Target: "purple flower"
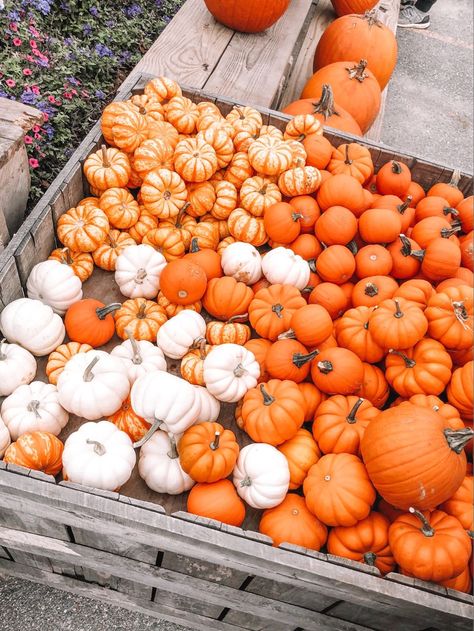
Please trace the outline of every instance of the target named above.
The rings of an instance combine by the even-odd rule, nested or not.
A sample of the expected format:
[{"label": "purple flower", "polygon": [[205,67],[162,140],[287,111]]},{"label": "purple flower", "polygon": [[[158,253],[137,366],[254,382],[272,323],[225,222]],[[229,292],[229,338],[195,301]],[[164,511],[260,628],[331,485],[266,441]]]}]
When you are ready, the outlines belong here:
[{"label": "purple flower", "polygon": [[60,3],[60,9],[66,12],[70,12],[70,7],[68,3],[63,1],[63,2]]},{"label": "purple flower", "polygon": [[129,51],[123,51],[120,55],[120,62],[123,62],[121,63],[128,61],[131,57],[132,53]]},{"label": "purple flower", "polygon": [[87,24],[83,26],[83,31],[84,35],[89,35],[92,31],[92,26],[89,24]]},{"label": "purple flower", "polygon": [[92,16],[97,17],[99,16],[99,9],[98,11],[97,7],[94,6],[89,9],[89,12]]},{"label": "purple flower", "polygon": [[71,76],[70,77],[66,77],[66,79],[70,84],[75,85],[79,85],[80,83],[75,77]]},{"label": "purple flower", "polygon": [[123,9],[123,13],[124,13],[126,17],[132,18],[137,16],[141,14],[142,12],[142,8],[137,4],[135,3],[130,6]]},{"label": "purple flower", "polygon": [[111,19],[110,19],[105,22],[105,26],[110,27],[108,28],[114,27],[116,23],[115,20]]},{"label": "purple flower", "polygon": [[39,11],[44,15],[48,15],[50,13],[52,0],[22,0],[22,7],[25,8],[30,5],[34,8]]},{"label": "purple flower", "polygon": [[8,13],[8,17],[10,21],[14,22],[18,22],[20,19],[20,13],[17,11],[12,11]]},{"label": "purple flower", "polygon": [[99,100],[104,100],[106,96],[105,93],[101,90],[96,90],[95,93],[96,98],[101,99]]},{"label": "purple flower", "polygon": [[100,57],[109,57],[113,56],[113,51],[105,45],[101,43],[99,43],[95,45],[95,51],[99,56]]},{"label": "purple flower", "polygon": [[68,37],[64,39],[63,42],[66,46],[70,46],[73,45],[74,41],[75,40],[71,37]]},{"label": "purple flower", "polygon": [[27,89],[27,90],[23,91],[23,92],[20,98],[23,103],[29,105],[35,105],[37,101],[37,96],[31,91]]},{"label": "purple flower", "polygon": [[159,8],[162,6],[163,2],[163,0],[155,0],[156,7]]},{"label": "purple flower", "polygon": [[0,97],[7,97],[9,96],[0,86]]}]

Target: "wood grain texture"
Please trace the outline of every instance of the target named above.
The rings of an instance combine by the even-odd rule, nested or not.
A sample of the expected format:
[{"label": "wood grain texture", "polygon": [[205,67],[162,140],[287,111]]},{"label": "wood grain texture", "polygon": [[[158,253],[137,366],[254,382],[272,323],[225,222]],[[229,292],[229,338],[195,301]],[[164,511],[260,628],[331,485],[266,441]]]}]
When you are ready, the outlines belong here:
[{"label": "wood grain texture", "polygon": [[12,254],[8,252],[8,246],[4,252],[4,257],[0,253],[0,312],[8,304],[14,300],[24,296],[18,271],[15,260]]},{"label": "wood grain texture", "polygon": [[236,33],[230,42],[211,76],[205,83],[205,89],[212,93],[247,101],[255,106],[261,105],[270,107],[279,94],[292,63],[292,54],[312,4],[312,0],[293,0],[286,12],[278,22],[264,33],[249,36],[248,34]]},{"label": "wood grain texture", "polygon": [[133,70],[131,75],[136,76],[143,72],[149,73],[155,76],[164,75],[194,87],[203,87],[213,71],[234,35],[233,31],[218,23],[207,10],[202,0],[187,0],[187,1]]}]

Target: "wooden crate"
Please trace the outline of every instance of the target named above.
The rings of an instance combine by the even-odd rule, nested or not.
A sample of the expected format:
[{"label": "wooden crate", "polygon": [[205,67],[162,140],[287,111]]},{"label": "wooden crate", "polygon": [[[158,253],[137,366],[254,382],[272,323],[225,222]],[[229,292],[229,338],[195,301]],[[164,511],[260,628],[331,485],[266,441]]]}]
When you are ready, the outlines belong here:
[{"label": "wooden crate", "polygon": [[[241,529],[186,513],[186,496],[163,496],[150,491],[136,473],[118,493],[96,490],[65,482],[58,482],[51,476],[0,462],[0,574],[17,576],[202,630],[319,630],[360,631],[367,629],[402,631],[469,630],[474,611],[472,596],[393,573],[382,579],[376,568],[291,545],[272,547],[270,539],[257,532],[258,512],[250,510]],[[54,230],[57,218],[89,193],[81,173],[85,157],[102,143],[100,128],[96,124],[0,257],[0,308],[24,294],[25,283],[32,266],[45,259],[56,244]],[[407,163],[423,187],[451,179],[451,170],[368,143],[376,166],[393,157]],[[99,295],[105,301],[121,298],[108,274],[98,269],[84,285],[84,296]],[[234,430],[242,446],[250,440],[233,422],[233,406],[223,406],[222,422]],[[196,102],[205,98],[216,102],[224,113],[232,109],[232,102],[189,89],[185,93]],[[116,99],[122,99],[140,91],[147,77],[126,81]],[[261,108],[265,122],[283,129],[289,117]],[[325,134],[336,145],[352,138],[328,129]],[[64,439],[82,422],[73,415],[60,437]],[[473,177],[463,174],[460,185],[466,193],[471,187]],[[39,360],[39,378],[44,378],[45,357]],[[175,363],[169,362],[170,369],[176,369]]]}]

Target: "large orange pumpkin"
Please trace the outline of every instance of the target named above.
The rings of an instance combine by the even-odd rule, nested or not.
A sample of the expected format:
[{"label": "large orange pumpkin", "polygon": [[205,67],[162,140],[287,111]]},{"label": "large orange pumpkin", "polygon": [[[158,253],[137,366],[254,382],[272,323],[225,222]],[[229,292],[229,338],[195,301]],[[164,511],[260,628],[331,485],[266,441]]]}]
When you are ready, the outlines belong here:
[{"label": "large orange pumpkin", "polygon": [[273,546],[278,546],[282,543],[289,543],[305,548],[319,551],[326,541],[327,537],[327,527],[313,515],[308,509],[303,498],[290,492],[282,502],[274,508],[265,510],[259,523],[259,531],[273,539]]},{"label": "large orange pumpkin", "polygon": [[474,432],[470,429],[458,430],[445,429],[443,422],[436,412],[406,402],[384,411],[369,424],[361,441],[361,453],[371,480],[382,497],[395,507],[408,509],[411,505],[421,510],[430,509],[449,499],[462,483],[466,470],[466,458],[463,448]]},{"label": "large orange pumpkin", "polygon": [[368,67],[376,77],[382,90],[384,89],[390,79],[397,61],[397,42],[392,30],[379,21],[376,12],[371,12],[364,15],[346,15],[332,22],[325,30],[318,43],[315,54],[313,69],[315,71],[333,62],[344,61],[355,59],[367,59]]},{"label": "large orange pumpkin", "polygon": [[377,4],[377,0],[330,0],[338,16],[341,16],[349,14],[363,14],[373,8]]},{"label": "large orange pumpkin", "polygon": [[271,26],[284,14],[288,7],[290,0],[205,0],[205,4],[217,21],[234,30],[247,33],[257,33],[265,30]]},{"label": "large orange pumpkin", "polygon": [[233,484],[230,480],[224,479],[213,483],[208,484],[204,483],[198,483],[192,488],[188,496],[187,505],[187,511],[190,513],[216,520],[234,526],[241,526],[245,518],[245,505],[238,495]]}]

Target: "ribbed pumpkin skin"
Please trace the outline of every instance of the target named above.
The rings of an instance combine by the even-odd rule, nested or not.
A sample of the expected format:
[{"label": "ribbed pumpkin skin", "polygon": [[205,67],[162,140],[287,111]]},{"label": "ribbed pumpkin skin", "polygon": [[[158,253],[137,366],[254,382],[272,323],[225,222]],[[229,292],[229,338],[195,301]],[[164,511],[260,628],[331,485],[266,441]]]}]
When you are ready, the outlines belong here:
[{"label": "ribbed pumpkin skin", "polygon": [[448,501],[441,505],[440,509],[457,518],[466,530],[474,530],[473,499],[474,501],[473,487],[474,479],[472,475],[467,475],[461,485]]},{"label": "ribbed pumpkin skin", "polygon": [[377,4],[377,0],[330,0],[338,16],[341,16],[354,13],[358,14],[362,14],[371,9]]},{"label": "ribbed pumpkin skin", "polygon": [[290,0],[205,0],[205,4],[216,20],[230,28],[241,32],[252,33],[257,33],[265,30],[273,24],[284,14],[288,7]]},{"label": "ribbed pumpkin skin", "polygon": [[331,63],[355,59],[367,59],[368,67],[376,77],[382,90],[384,89],[390,79],[397,61],[397,44],[396,39],[391,30],[372,16],[352,14],[338,18],[327,27],[318,43],[315,54],[313,72]]},{"label": "ribbed pumpkin skin", "polygon": [[361,453],[370,478],[380,495],[394,507],[407,509],[412,505],[420,510],[431,509],[450,498],[462,483],[466,470],[466,457],[463,450],[459,455],[450,448],[443,432],[444,427],[442,421],[436,412],[404,402],[398,406],[384,411],[368,425],[361,442]]}]

